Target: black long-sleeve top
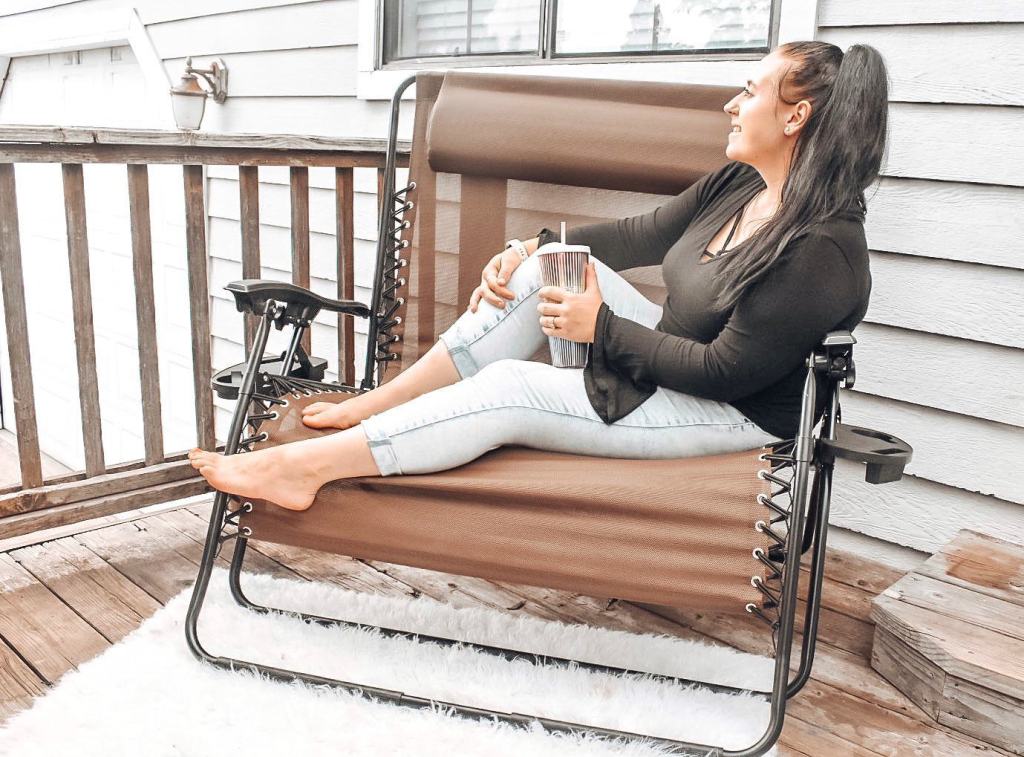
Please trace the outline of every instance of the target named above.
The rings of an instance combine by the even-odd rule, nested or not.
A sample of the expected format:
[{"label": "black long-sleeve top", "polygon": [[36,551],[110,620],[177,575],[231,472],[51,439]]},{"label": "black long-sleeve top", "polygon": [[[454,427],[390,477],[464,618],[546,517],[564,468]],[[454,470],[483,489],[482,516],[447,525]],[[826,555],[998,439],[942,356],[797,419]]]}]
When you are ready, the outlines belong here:
[{"label": "black long-sleeve top", "polygon": [[[711,239],[765,184],[758,171],[748,164],[732,160],[654,210],[640,215],[566,229],[566,243],[590,245],[592,254],[614,270],[661,264],[667,293],[662,319],[653,329],[617,315],[602,302],[584,375],[588,397],[599,416],[609,425],[629,414],[661,387],[729,403],[765,431],[786,439],[797,435],[806,359],[829,330],[854,328],[866,314],[871,286],[868,251],[861,215],[851,211],[815,226],[811,232],[788,244],[766,275],[745,290],[733,307],[724,312],[711,307],[715,296],[722,288],[721,278],[714,275],[722,259],[744,251],[747,240],[707,261],[699,262]],[[824,380],[819,374],[815,422],[822,416],[826,400]],[[540,244],[558,240],[560,235],[546,228],[538,234]]]}]

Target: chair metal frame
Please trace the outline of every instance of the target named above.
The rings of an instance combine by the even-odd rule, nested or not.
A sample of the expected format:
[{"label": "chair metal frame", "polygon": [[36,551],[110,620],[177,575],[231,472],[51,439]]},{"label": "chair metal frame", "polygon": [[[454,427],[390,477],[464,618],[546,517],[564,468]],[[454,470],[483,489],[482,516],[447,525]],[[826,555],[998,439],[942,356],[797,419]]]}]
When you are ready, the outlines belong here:
[{"label": "chair metal frame", "polygon": [[[281,681],[297,680],[343,688],[373,699],[420,708],[441,705],[468,719],[497,719],[520,726],[537,721],[546,729],[668,745],[676,754],[748,757],[764,754],[776,743],[783,729],[786,701],[800,691],[810,677],[819,617],[833,467],[836,456],[867,463],[867,481],[879,483],[898,480],[912,452],[908,444],[890,435],[840,423],[839,385],[853,385],[852,333],[835,330],[808,356],[798,435],[774,444],[760,458],[773,464],[762,476],[780,488],[758,499],[776,515],[756,526],[776,543],[766,553],[758,547],[752,555],[773,572],[764,583],[755,576],[751,583],[764,595],[763,609],[750,602],[745,608],[771,628],[775,659],[772,691],[752,690],[439,637],[263,606],[252,602],[242,590],[241,577],[249,534],[246,527],[237,528],[239,516],[252,504],[230,511],[226,492],[216,492],[202,557],[185,621],[187,645],[198,659],[228,670],[251,670]],[[662,680],[701,685],[718,692],[755,694],[771,702],[770,722],[761,738],[744,750],[730,751],[720,747],[610,729],[513,712],[502,712],[416,696],[400,692],[209,653],[198,639],[197,626],[217,554],[226,541],[235,541],[228,579],[231,593],[236,603],[257,613],[281,612],[326,626],[348,626],[445,645],[460,645],[511,660],[525,658],[539,665],[568,666],[615,674],[648,674]],[[401,321],[393,315],[403,302],[396,292],[405,282],[396,273],[407,263],[398,256],[407,243],[399,243],[403,213],[413,206],[404,197],[416,184],[394,191],[398,117],[402,92],[417,78],[413,75],[400,84],[393,97],[386,161],[384,195],[390,201],[382,203],[371,308],[349,301],[329,301],[297,286],[250,279],[229,284],[239,309],[253,312],[260,318],[252,350],[246,362],[219,372],[212,381],[220,396],[238,399],[223,454],[244,452],[264,435],[241,436],[246,426],[276,415],[273,407],[288,403],[280,398],[287,392],[363,392],[380,382],[383,364],[398,357],[387,346],[399,338],[388,330]],[[373,348],[368,340],[364,378],[359,387],[322,381],[324,361],[306,355],[299,341],[321,306],[368,319]],[[801,558],[810,548],[811,558],[799,671],[789,679]],[[280,329],[293,326],[289,347],[278,361],[263,357],[272,325]],[[818,436],[813,432],[817,372],[826,375],[827,402]],[[793,469],[790,479],[778,475],[786,468]],[[881,440],[887,447],[882,451],[871,440]],[[816,469],[813,486],[809,486],[812,466]],[[788,507],[776,499],[785,493]],[[775,527],[781,522],[786,526],[782,534]]]}]

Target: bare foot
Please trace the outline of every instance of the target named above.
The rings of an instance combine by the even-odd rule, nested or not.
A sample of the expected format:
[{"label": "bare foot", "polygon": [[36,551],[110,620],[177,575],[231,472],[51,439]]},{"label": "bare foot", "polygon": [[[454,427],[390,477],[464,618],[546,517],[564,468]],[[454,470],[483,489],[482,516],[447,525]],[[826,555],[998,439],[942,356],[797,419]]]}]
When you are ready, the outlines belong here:
[{"label": "bare foot", "polygon": [[317,402],[311,403],[302,409],[302,421],[304,425],[314,428],[334,428],[343,430],[359,424],[363,420],[393,405],[385,395],[377,388],[352,397],[339,403],[329,402]]},{"label": "bare foot", "polygon": [[226,455],[194,448],[188,454],[192,466],[216,489],[243,497],[249,497],[265,499],[290,510],[305,510],[311,506],[318,490],[322,485],[309,462],[309,455],[303,450],[292,449],[295,445],[286,444],[241,454]]}]

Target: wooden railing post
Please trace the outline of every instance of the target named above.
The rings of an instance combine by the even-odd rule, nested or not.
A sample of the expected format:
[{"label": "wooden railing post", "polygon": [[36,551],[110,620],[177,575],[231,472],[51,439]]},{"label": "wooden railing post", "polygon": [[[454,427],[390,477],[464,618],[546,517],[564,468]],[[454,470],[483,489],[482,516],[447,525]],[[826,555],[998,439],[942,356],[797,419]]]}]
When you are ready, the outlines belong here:
[{"label": "wooden railing post", "polygon": [[[354,196],[353,167],[337,167],[335,173],[336,237],[338,298],[350,300],[354,299]],[[355,356],[354,317],[338,313],[338,381],[353,387],[355,383]]]},{"label": "wooden railing post", "polygon": [[89,252],[85,206],[85,191],[82,165],[64,163],[62,167],[72,302],[79,385],[82,430],[87,477],[105,472],[104,454],[102,440],[94,329],[92,314],[93,307],[90,280]]},{"label": "wooden railing post", "polygon": [[[259,192],[258,166],[252,165],[239,166],[239,188],[242,279],[257,279],[261,276]],[[255,314],[245,313],[243,332],[245,361],[248,359],[255,337],[257,325]]]},{"label": "wooden railing post", "polygon": [[[310,288],[310,246],[309,185],[308,168],[301,166],[292,166],[290,172],[292,276],[292,283],[305,288]],[[311,354],[311,326],[302,334],[301,343],[307,354]]]},{"label": "wooden railing post", "polygon": [[164,453],[157,340],[156,331],[148,168],[145,164],[128,164],[127,170],[133,261],[133,269],[137,325],[140,381],[143,419],[143,430],[146,465],[152,465],[164,462]]},{"label": "wooden railing post", "polygon": [[211,383],[212,370],[209,292],[207,268],[207,252],[205,228],[206,220],[204,197],[203,165],[183,165],[186,224],[186,237],[190,304],[192,321],[192,347],[197,437],[197,444],[201,449],[211,450],[215,449],[214,415]]},{"label": "wooden railing post", "polygon": [[22,488],[34,488],[42,485],[43,481],[32,377],[20,242],[14,164],[0,162],[0,278],[2,282],[9,361],[11,374]]}]

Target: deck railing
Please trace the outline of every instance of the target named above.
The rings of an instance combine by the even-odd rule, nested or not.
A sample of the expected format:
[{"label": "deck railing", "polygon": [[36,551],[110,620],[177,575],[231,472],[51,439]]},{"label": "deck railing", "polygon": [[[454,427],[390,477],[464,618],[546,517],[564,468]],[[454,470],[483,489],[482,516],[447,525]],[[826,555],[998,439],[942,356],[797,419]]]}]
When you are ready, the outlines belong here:
[{"label": "deck railing", "polygon": [[[377,167],[378,207],[383,194],[386,139],[282,135],[186,133],[174,131],[0,126],[0,263],[21,476],[21,484],[0,488],[0,538],[209,491],[208,485],[189,464],[186,450],[168,453],[164,450],[157,354],[148,165],[181,164],[185,204],[185,256],[188,271],[197,445],[207,450],[215,447],[204,181],[203,165],[238,165],[242,278],[260,277],[259,166],[290,166],[292,283],[310,287],[309,166],[326,166],[335,168],[338,298],[354,299],[353,168]],[[60,163],[62,170],[71,292],[86,470],[44,480],[31,369],[14,163]],[[83,163],[125,164],[127,174],[145,456],[141,459],[107,466],[103,452],[92,309],[83,170]],[[345,366],[338,380],[354,385],[354,319],[338,314],[338,366]],[[255,317],[248,315],[243,332],[247,357],[255,334]],[[398,142],[398,167],[408,167],[409,143]],[[303,335],[303,348],[310,354],[310,331]]]}]

